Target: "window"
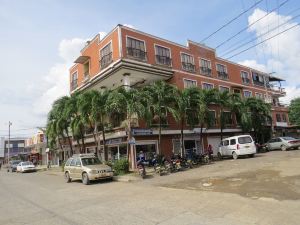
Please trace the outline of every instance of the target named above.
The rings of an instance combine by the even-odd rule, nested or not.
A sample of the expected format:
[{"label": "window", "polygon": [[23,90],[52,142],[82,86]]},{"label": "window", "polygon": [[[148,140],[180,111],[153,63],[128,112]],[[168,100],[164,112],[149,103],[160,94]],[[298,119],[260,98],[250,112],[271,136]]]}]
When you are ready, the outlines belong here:
[{"label": "window", "polygon": [[159,64],[166,65],[170,66],[171,64],[171,60],[170,49],[166,48],[161,46],[155,45],[156,57],[156,63]]},{"label": "window", "polygon": [[286,114],[282,114],[282,120],[283,122],[287,122],[287,119]]},{"label": "window", "polygon": [[240,95],[241,95],[241,90],[237,89],[233,89],[233,93]]},{"label": "window", "polygon": [[236,143],[236,139],[231,139],[230,141],[230,145],[235,145]]},{"label": "window", "polygon": [[250,81],[248,72],[242,71],[241,72],[241,76],[243,85],[244,84],[250,84]]},{"label": "window", "polygon": [[78,82],[77,84],[78,78],[78,74],[79,73],[75,72],[71,75],[71,90],[73,90],[77,88],[78,86]]},{"label": "window", "polygon": [[230,112],[223,112],[223,124],[226,125],[232,125],[233,123],[232,117],[232,113]]},{"label": "window", "polygon": [[229,144],[229,140],[225,140],[224,142],[223,140],[223,146],[228,146]]},{"label": "window", "polygon": [[214,111],[209,111],[209,122],[210,124],[209,125],[213,127],[214,126],[216,126],[216,112]]},{"label": "window", "polygon": [[204,75],[209,75],[210,77],[211,73],[211,63],[210,61],[205,59],[201,59],[200,62],[200,73]]},{"label": "window", "polygon": [[214,88],[213,84],[205,83],[202,84],[203,89],[213,89]]},{"label": "window", "polygon": [[184,88],[188,88],[197,86],[197,81],[193,80],[183,79],[184,83]]},{"label": "window", "polygon": [[281,122],[281,118],[280,114],[276,114],[276,120],[277,122]]},{"label": "window", "polygon": [[135,58],[141,60],[146,60],[146,56],[145,45],[144,41],[137,40],[129,37],[127,37],[127,55]]},{"label": "window", "polygon": [[252,97],[252,92],[250,91],[244,91],[244,97],[247,98]]},{"label": "window", "polygon": [[263,75],[260,74],[256,72],[252,72],[252,76],[253,82],[254,84],[260,86],[264,86],[264,79]]},{"label": "window", "polygon": [[75,166],[76,164],[76,159],[72,159],[71,164],[70,162],[70,166]]},{"label": "window", "polygon": [[79,157],[76,161],[76,166],[81,166],[81,161]]},{"label": "window", "polygon": [[227,87],[221,86],[219,86],[219,91],[222,92],[227,92],[225,91],[229,92],[231,90]]},{"label": "window", "polygon": [[226,66],[225,66],[221,64],[216,64],[217,71],[218,77],[218,78],[222,79],[226,79],[227,81],[228,77],[227,70]]},{"label": "window", "polygon": [[259,99],[263,99],[261,100],[265,99],[263,98],[263,94],[261,93],[255,93],[255,97]]},{"label": "window", "polygon": [[100,64],[101,68],[104,68],[112,62],[112,56],[111,43],[109,43],[109,44],[105,46],[105,47],[100,50]]},{"label": "window", "polygon": [[239,137],[238,140],[239,144],[243,144],[252,143],[252,138],[250,136],[247,136],[243,137]]},{"label": "window", "polygon": [[71,157],[70,159],[68,159],[65,165],[68,166],[70,166],[72,159]]},{"label": "window", "polygon": [[84,68],[83,67],[84,72],[84,78],[88,77],[89,75],[89,70],[90,64],[89,59],[86,63],[85,62],[83,66]]},{"label": "window", "polygon": [[181,53],[181,56],[182,68],[187,71],[194,72],[195,70],[194,60],[193,56],[183,53]]}]

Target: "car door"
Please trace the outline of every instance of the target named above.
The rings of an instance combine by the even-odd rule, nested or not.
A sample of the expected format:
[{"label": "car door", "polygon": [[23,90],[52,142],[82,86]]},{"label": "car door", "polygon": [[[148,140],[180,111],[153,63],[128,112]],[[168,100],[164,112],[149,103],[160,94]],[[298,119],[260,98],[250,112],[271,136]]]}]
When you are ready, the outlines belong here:
[{"label": "car door", "polygon": [[282,144],[283,144],[282,140],[280,138],[276,138],[275,140],[275,144],[273,145],[275,145],[275,149],[280,149]]},{"label": "car door", "polygon": [[269,150],[274,150],[275,148],[275,140],[277,139],[273,138],[268,142],[268,146]]},{"label": "car door", "polygon": [[75,164],[74,170],[74,174],[77,179],[80,179],[81,177],[82,170],[81,159],[79,158],[77,158]]},{"label": "car door", "polygon": [[223,143],[223,151],[222,155],[231,155],[231,151],[229,149],[230,145],[229,147],[229,140],[224,140]]},{"label": "car door", "polygon": [[71,162],[69,167],[70,169],[69,170],[70,172],[70,176],[72,179],[76,178],[76,169],[75,171],[76,164],[76,160],[74,157]]},{"label": "car door", "polygon": [[229,144],[228,148],[229,152],[227,152],[231,155],[233,150],[234,152],[236,149],[236,140],[234,137],[232,140],[231,138]]}]

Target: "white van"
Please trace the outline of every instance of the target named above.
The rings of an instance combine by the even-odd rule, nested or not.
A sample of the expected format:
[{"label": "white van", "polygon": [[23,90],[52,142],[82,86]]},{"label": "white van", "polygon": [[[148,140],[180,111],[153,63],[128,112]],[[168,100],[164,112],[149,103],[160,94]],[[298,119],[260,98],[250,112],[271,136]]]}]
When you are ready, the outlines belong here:
[{"label": "white van", "polygon": [[254,157],[254,156],[256,152],[256,147],[254,142],[251,136],[249,135],[238,135],[240,136],[235,136],[223,139],[220,144],[219,147],[218,156],[220,160],[224,157],[231,156],[234,158],[232,159],[236,159],[241,155],[247,155],[250,157]]}]

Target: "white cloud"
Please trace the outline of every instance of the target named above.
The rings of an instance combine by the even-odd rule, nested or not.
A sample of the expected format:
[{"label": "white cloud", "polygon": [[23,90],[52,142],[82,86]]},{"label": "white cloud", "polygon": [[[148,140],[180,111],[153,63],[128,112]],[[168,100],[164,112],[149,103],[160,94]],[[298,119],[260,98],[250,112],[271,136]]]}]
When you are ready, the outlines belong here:
[{"label": "white cloud", "polygon": [[122,25],[130,28],[135,29],[135,26],[134,26],[130,24],[124,24]]},{"label": "white cloud", "polygon": [[107,32],[99,32],[100,38],[101,41],[107,34]]},{"label": "white cloud", "polygon": [[[263,54],[266,56],[267,60],[265,65],[260,64],[255,60],[246,60],[240,63],[253,67],[266,72],[276,72],[276,75],[286,80],[286,86],[287,96],[283,100],[288,103],[292,98],[300,96],[300,90],[296,87],[300,85],[300,76],[298,76],[300,69],[300,33],[299,26],[275,37],[256,47],[256,51],[262,56]],[[290,22],[291,17],[277,14],[276,12],[273,12],[249,28],[249,32],[254,32],[257,37],[262,34],[270,31],[267,35],[261,36],[257,42],[260,42],[296,24],[295,22]],[[267,14],[268,13],[260,9],[255,9],[248,19],[248,23],[250,24]],[[279,25],[285,23],[287,23],[279,28],[275,28]]]},{"label": "white cloud", "polygon": [[[65,39],[61,41],[58,48],[58,52],[59,56],[63,59],[63,63],[58,63],[53,66],[50,70],[48,74],[43,78],[44,82],[43,86],[44,88],[39,96],[33,103],[33,110],[35,114],[41,116],[45,117],[47,115],[51,108],[52,103],[58,98],[65,95],[69,95],[69,68],[71,67],[74,60],[80,53],[80,51],[84,46],[88,39],[72,38],[74,39]],[[32,86],[28,89],[35,89]],[[39,87],[35,87],[36,89]]]}]

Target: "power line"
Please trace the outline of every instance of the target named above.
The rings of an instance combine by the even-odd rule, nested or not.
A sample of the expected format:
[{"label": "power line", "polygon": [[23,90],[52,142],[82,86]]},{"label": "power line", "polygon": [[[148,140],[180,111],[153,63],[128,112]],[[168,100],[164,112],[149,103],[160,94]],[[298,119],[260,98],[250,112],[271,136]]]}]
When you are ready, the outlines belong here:
[{"label": "power line", "polygon": [[280,27],[284,26],[285,25],[294,19],[300,16],[300,14],[297,15],[291,18],[285,22],[281,24],[277,27],[275,27],[268,31],[263,33],[256,37],[246,42],[245,42],[231,50],[227,52],[226,52],[219,57],[224,57],[224,56],[229,54],[242,47],[252,42],[253,41],[257,40],[262,37],[266,35]]},{"label": "power line", "polygon": [[242,29],[232,36],[221,43],[214,49],[216,49],[222,46],[240,34],[244,31],[245,31],[258,22],[269,15],[273,12],[281,7],[289,1],[290,0],[285,0],[285,1],[280,4],[280,5],[273,9],[265,15],[262,17],[258,19],[252,23],[250,24],[246,27]]},{"label": "power line", "polygon": [[[241,41],[238,41],[233,44],[226,49],[222,51],[226,52],[221,56],[221,57],[230,53],[244,45],[245,45],[253,41],[254,40],[255,40],[261,36],[265,35],[268,32],[266,32],[261,34],[255,38],[250,40],[251,41],[245,42],[243,42],[243,41],[248,39],[252,37],[252,35],[250,35],[245,38]],[[280,27],[290,21],[298,17],[300,15],[297,15],[288,20],[284,23],[283,23],[278,27],[271,29],[271,31],[275,30],[275,29]],[[300,7],[297,8],[289,12],[288,13],[288,14],[292,14],[300,9]],[[240,43],[242,43],[242,44],[238,46],[240,47],[236,47],[236,45]],[[231,48],[235,47],[234,49]],[[275,24],[274,22],[273,24]],[[232,51],[229,51],[230,50]]]},{"label": "power line", "polygon": [[249,47],[249,48],[243,50],[227,58],[228,59],[230,59],[236,56],[241,54],[242,53],[247,51],[252,48],[257,46],[275,37],[280,35],[281,34],[286,32],[294,28],[299,26],[299,24],[297,24],[293,26],[287,29],[286,29],[283,31],[274,35],[269,38],[265,39],[265,40],[258,43],[254,45]]},{"label": "power line", "polygon": [[254,4],[249,8],[244,11],[237,16],[232,19],[225,24],[223,25],[211,34],[206,37],[199,42],[203,43],[203,42],[208,39],[215,34],[233,22],[243,15],[249,11],[257,5],[263,1],[264,0],[259,0],[258,2],[254,2],[256,3]]}]

